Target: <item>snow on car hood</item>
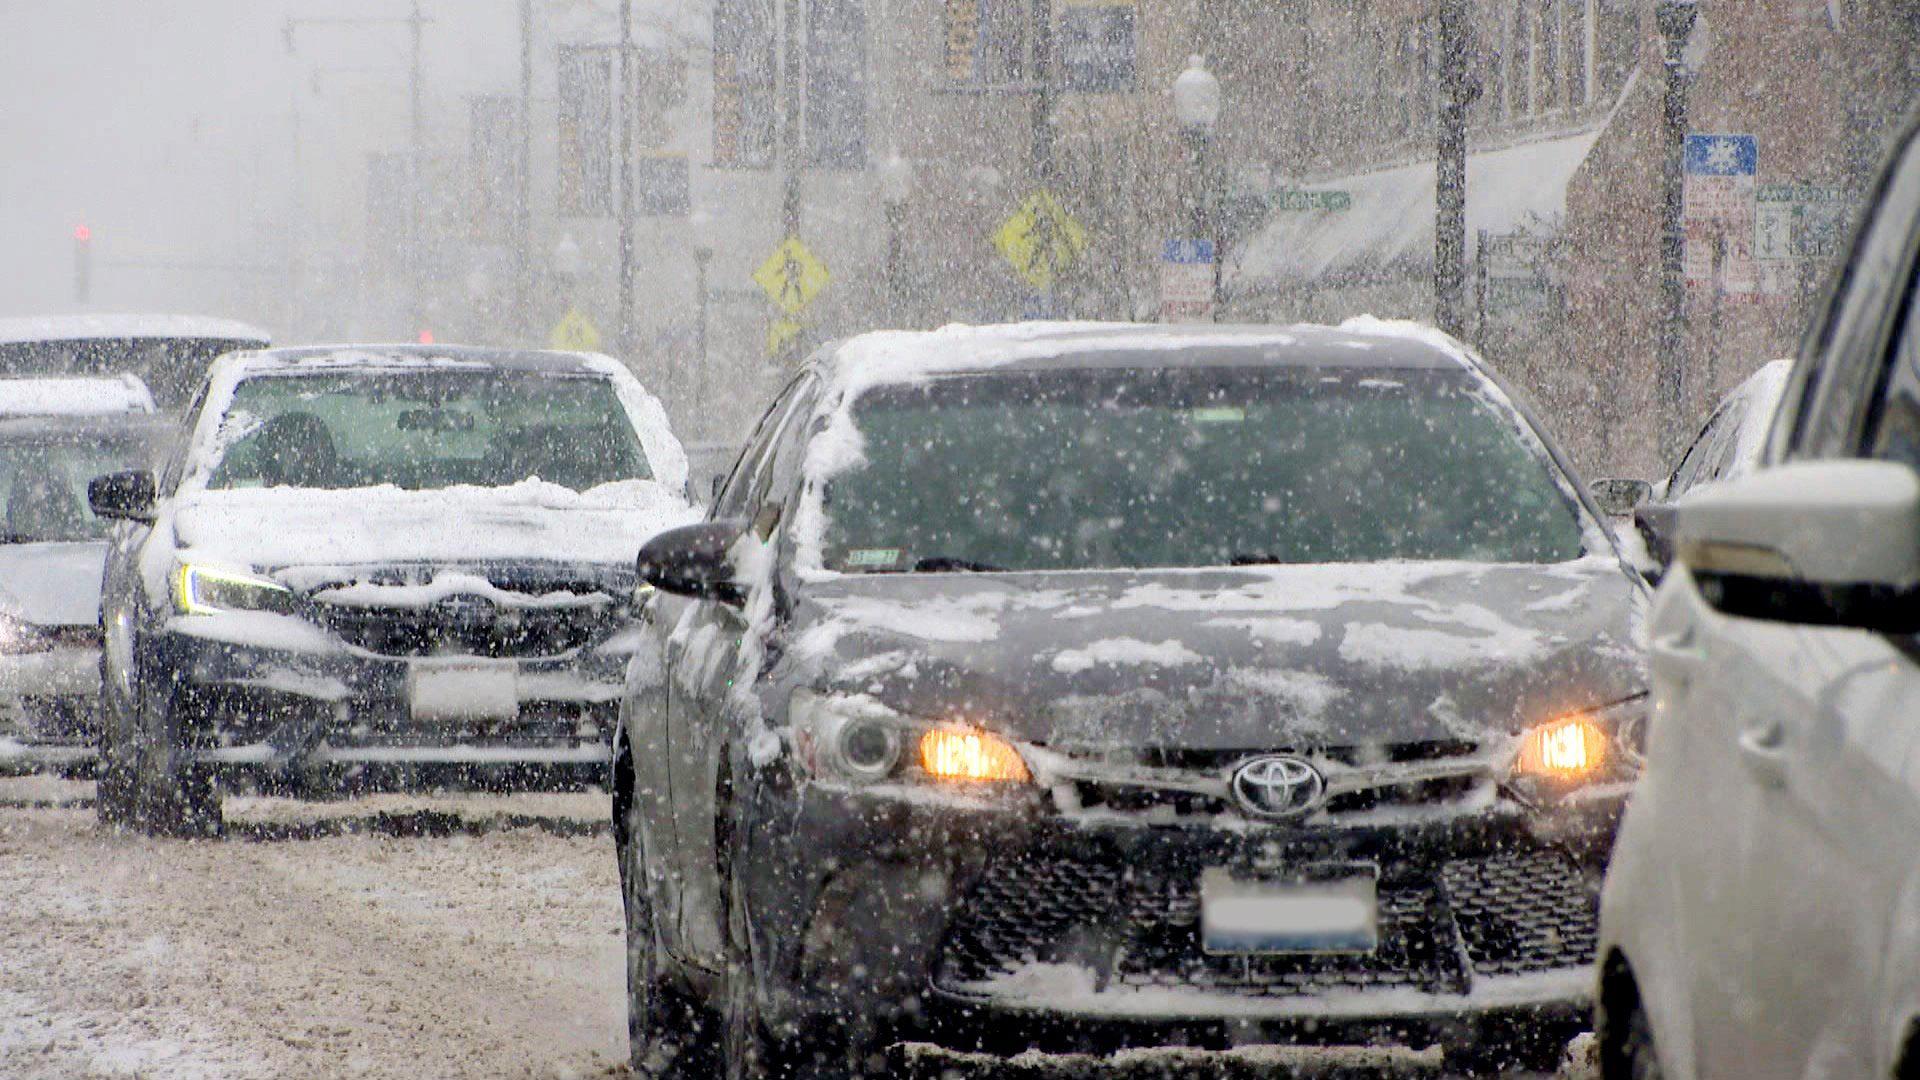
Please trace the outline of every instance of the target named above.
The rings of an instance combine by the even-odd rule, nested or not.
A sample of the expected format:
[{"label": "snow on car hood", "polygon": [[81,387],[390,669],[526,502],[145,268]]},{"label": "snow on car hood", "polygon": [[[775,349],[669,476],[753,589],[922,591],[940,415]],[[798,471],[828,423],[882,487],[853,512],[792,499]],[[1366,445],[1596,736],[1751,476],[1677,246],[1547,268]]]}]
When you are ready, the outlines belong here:
[{"label": "snow on car hood", "polygon": [[84,542],[11,544],[0,545],[0,612],[33,624],[52,627],[97,625],[107,544],[103,541]]},{"label": "snow on car hood", "polygon": [[1200,749],[1327,747],[1481,738],[1638,695],[1646,686],[1634,637],[1643,604],[1638,587],[1615,559],[1598,557],[1542,566],[1415,563],[1210,570],[847,577],[809,587],[795,614],[791,655],[797,678],[843,692],[871,695],[904,713],[930,719],[966,718],[1024,740],[1064,749],[1161,746]]},{"label": "snow on car hood", "polygon": [[204,490],[183,497],[171,514],[179,559],[241,569],[274,570],[295,567],[534,561],[624,566],[633,560],[641,544],[658,531],[690,522],[696,515],[680,493],[652,481],[626,481],[579,492],[547,482],[532,480],[501,488],[467,487],[414,491],[388,486],[334,491],[291,488]]}]

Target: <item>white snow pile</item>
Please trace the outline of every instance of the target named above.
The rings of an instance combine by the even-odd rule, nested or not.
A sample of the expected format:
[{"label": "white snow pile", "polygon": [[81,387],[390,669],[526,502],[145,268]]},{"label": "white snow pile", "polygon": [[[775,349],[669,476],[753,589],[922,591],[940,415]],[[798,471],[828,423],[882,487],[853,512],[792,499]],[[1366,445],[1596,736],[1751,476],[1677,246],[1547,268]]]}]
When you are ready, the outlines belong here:
[{"label": "white snow pile", "polygon": [[0,319],[0,343],[124,339],[187,339],[233,341],[262,346],[269,342],[270,336],[265,330],[232,320],[186,315],[140,314],[91,314],[43,316]]},{"label": "white snow pile", "polygon": [[155,405],[148,388],[142,380],[130,373],[114,377],[29,377],[0,379],[0,417],[54,416],[71,417],[154,413]]},{"label": "white snow pile", "polygon": [[1133,639],[1116,638],[1093,642],[1083,648],[1063,650],[1054,656],[1051,665],[1054,670],[1068,675],[1089,670],[1099,666],[1151,666],[1174,667],[1203,662],[1201,656],[1177,641],[1151,643]]}]

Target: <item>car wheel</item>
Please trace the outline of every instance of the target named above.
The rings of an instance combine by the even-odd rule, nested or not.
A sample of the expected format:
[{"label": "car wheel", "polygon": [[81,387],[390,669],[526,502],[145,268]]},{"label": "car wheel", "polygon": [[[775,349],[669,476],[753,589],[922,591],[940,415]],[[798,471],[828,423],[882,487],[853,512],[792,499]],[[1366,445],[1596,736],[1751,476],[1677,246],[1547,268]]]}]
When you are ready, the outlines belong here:
[{"label": "car wheel", "polygon": [[96,814],[102,825],[119,826],[131,823],[134,815],[134,791],[133,766],[130,760],[130,739],[127,734],[131,726],[127,705],[122,696],[114,691],[111,684],[103,679],[103,691],[100,703],[98,740],[96,748]]},{"label": "car wheel", "polygon": [[1615,1035],[1606,1041],[1615,1045],[1601,1047],[1601,1074],[1604,1080],[1659,1080],[1664,1074],[1659,1062],[1650,1019],[1639,1003],[1635,1002]]},{"label": "car wheel", "polygon": [[629,808],[625,828],[626,840],[619,846],[619,864],[624,906],[627,959],[627,1003],[631,1068],[637,1076],[667,1080],[710,1077],[714,1071],[706,1053],[706,1016],[686,995],[661,975],[652,905],[645,886],[645,866],[636,813]]},{"label": "car wheel", "polygon": [[754,975],[749,917],[737,874],[729,874],[727,885],[729,919],[725,973],[722,1048],[725,1080],[840,1080],[856,1075],[845,1066],[845,1057],[835,1058],[829,1048],[794,1032],[778,1032],[766,1024]]},{"label": "car wheel", "polygon": [[121,752],[130,760],[128,823],[149,834],[186,838],[207,838],[219,835],[223,826],[220,797],[210,768],[187,763],[169,703],[147,701],[138,709],[139,723],[130,740],[132,753]]}]

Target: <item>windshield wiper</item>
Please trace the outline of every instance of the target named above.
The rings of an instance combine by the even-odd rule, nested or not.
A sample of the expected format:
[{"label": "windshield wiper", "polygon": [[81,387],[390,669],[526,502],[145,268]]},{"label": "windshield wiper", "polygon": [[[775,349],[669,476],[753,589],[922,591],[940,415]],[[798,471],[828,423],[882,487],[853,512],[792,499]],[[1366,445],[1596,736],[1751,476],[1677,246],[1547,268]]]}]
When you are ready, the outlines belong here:
[{"label": "windshield wiper", "polygon": [[972,572],[981,573],[1004,572],[1006,568],[972,560],[946,556],[932,556],[917,560],[912,567],[912,572]]},{"label": "windshield wiper", "polygon": [[1229,560],[1229,565],[1237,567],[1277,565],[1288,565],[1293,561],[1270,553],[1245,553],[1232,555]]}]

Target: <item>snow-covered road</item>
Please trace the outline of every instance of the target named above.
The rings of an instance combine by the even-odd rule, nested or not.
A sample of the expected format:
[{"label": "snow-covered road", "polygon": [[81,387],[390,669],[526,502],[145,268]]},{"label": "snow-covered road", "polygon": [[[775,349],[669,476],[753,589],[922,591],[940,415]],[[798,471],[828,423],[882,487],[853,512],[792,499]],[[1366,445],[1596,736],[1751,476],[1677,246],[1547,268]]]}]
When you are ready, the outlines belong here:
[{"label": "snow-covered road", "polygon": [[[423,1077],[625,1078],[621,905],[603,795],[372,797],[323,804],[254,798],[227,799],[228,837],[218,842],[156,841],[99,829],[90,804],[92,785],[40,779],[0,779],[0,1077],[67,1080],[82,1078]],[[1006,1063],[908,1050],[895,1064],[900,1078],[1073,1077],[1435,1076],[1447,1074],[1435,1053],[1260,1051],[1199,1065],[1176,1052],[1136,1054],[1121,1060],[1032,1059]]]},{"label": "snow-covered road", "polygon": [[49,803],[91,794],[91,785],[0,780],[0,1077],[591,1077],[609,1074],[624,1055],[623,971],[618,890],[604,797],[589,795],[433,798],[375,797],[327,805],[230,798],[230,838],[217,842],[154,841],[100,831],[90,807]]}]

